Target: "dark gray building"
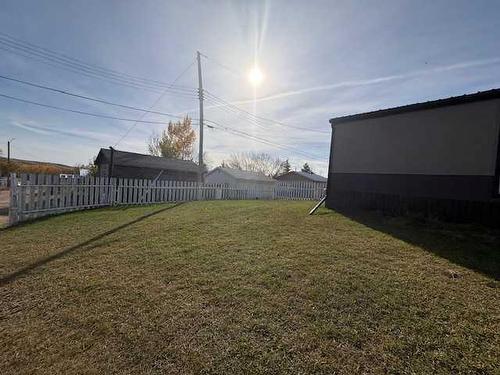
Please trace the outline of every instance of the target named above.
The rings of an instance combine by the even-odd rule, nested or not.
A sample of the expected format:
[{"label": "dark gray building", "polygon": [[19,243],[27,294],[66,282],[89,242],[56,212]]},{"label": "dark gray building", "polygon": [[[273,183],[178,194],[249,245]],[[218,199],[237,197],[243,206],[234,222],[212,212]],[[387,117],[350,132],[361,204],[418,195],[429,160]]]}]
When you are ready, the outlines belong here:
[{"label": "dark gray building", "polygon": [[473,94],[331,119],[332,132],[326,207],[335,208],[374,208],[399,213],[414,211],[458,221],[478,221],[500,225],[499,197],[500,155],[499,149],[500,135],[500,89]]},{"label": "dark gray building", "polygon": [[326,184],[327,180],[325,177],[315,174],[299,171],[290,171],[274,178],[277,180],[284,181],[294,181],[311,182],[321,184]]},{"label": "dark gray building", "polygon": [[95,161],[98,168],[98,176],[103,177],[108,177],[111,171],[111,177],[122,178],[147,179],[151,180],[157,178],[161,180],[194,181],[198,181],[198,165],[192,161],[172,159],[124,151],[114,150],[113,155],[113,165],[110,169],[111,157],[111,150],[102,148],[99,152]]}]

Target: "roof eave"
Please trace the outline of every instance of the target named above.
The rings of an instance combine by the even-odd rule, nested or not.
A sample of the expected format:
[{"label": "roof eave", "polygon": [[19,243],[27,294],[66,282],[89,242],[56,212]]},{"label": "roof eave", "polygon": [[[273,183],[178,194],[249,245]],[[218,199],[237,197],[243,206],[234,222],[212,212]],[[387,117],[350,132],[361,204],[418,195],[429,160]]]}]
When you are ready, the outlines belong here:
[{"label": "roof eave", "polygon": [[382,117],[404,113],[415,112],[415,111],[432,109],[449,106],[489,100],[500,99],[500,89],[493,89],[491,90],[478,92],[473,94],[469,94],[424,102],[389,108],[373,111],[350,115],[333,118],[329,120],[332,128],[337,124],[355,121]]}]

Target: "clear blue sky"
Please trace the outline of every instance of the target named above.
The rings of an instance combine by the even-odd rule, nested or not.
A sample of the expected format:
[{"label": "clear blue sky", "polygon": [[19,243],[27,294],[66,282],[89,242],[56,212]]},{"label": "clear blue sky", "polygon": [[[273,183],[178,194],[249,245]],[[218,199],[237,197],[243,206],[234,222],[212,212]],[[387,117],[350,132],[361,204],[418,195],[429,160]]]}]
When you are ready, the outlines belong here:
[{"label": "clear blue sky", "polygon": [[[264,151],[290,160],[297,168],[307,160],[320,174],[326,172],[329,149],[329,121],[332,117],[469,93],[500,87],[500,1],[494,1],[218,1],[65,1],[4,1],[0,5],[0,32],[90,63],[140,77],[169,82],[193,61],[197,49],[208,56],[203,62],[206,88],[216,95],[249,111],[290,125],[326,131],[326,134],[289,129],[268,123],[262,128],[207,103],[206,117],[251,134],[313,154],[318,160],[216,130],[206,130],[206,150],[213,166],[234,151]],[[13,137],[13,157],[74,164],[88,161],[102,148],[113,144],[129,129],[130,123],[60,112],[0,98],[0,147],[5,151],[7,139]],[[0,49],[0,74],[138,107],[150,107],[158,97],[158,93],[111,84],[105,81],[81,75]],[[138,118],[140,113],[76,99],[0,80],[0,93],[53,105],[121,117]],[[196,99],[166,95],[154,108],[159,111],[198,116]],[[145,152],[147,138],[162,125],[139,124],[119,145],[118,149]],[[256,59],[265,77],[255,92],[245,76]],[[193,66],[176,84],[196,87],[196,71]],[[155,121],[166,121],[166,117],[149,114],[144,119]],[[221,67],[216,62],[225,64],[231,71]]]}]

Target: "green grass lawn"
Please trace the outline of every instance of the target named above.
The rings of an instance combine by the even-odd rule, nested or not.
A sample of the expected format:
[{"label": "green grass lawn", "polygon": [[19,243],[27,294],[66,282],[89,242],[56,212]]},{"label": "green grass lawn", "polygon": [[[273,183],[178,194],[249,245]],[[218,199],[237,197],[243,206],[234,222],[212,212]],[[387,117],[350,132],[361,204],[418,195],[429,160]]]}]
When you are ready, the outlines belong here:
[{"label": "green grass lawn", "polygon": [[[500,243],[498,232],[467,226],[455,226],[385,217],[375,213],[343,215],[322,208],[315,216],[306,216],[312,202],[219,201],[164,206],[105,209],[62,215],[0,231],[0,370],[1,374],[40,373],[167,373],[178,374],[201,373],[223,374],[258,373],[325,374],[390,373],[441,374],[458,373],[498,374],[500,354]],[[126,226],[122,225],[161,207],[169,209]],[[85,241],[120,225],[120,229],[93,241]]]}]

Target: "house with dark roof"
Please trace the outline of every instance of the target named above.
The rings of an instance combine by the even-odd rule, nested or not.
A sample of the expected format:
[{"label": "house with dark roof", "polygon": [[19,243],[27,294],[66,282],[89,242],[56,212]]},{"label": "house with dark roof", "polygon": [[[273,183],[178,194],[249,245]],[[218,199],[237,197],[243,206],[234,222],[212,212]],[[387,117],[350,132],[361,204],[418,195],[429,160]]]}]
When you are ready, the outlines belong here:
[{"label": "house with dark roof", "polygon": [[309,182],[326,185],[327,178],[313,173],[309,173],[301,171],[291,171],[275,177],[276,180],[283,181],[294,181]]},{"label": "house with dark roof", "polygon": [[101,148],[96,158],[95,163],[98,169],[98,176],[102,177],[129,178],[136,179],[190,181],[198,181],[198,165],[189,160],[185,160],[171,159],[149,155],[123,151],[115,150],[113,152],[111,166],[111,150],[107,149]]},{"label": "house with dark roof", "polygon": [[272,199],[273,197],[276,181],[272,178],[260,173],[247,171],[223,167],[217,167],[211,171],[206,175],[205,182],[208,184],[219,184],[233,189],[235,195],[242,193],[246,195],[242,198],[251,199]]},{"label": "house with dark roof", "polygon": [[369,208],[401,213],[413,211],[456,221],[478,221],[489,224],[500,225],[500,89],[478,93],[330,119],[332,130],[326,206],[330,208]]}]

